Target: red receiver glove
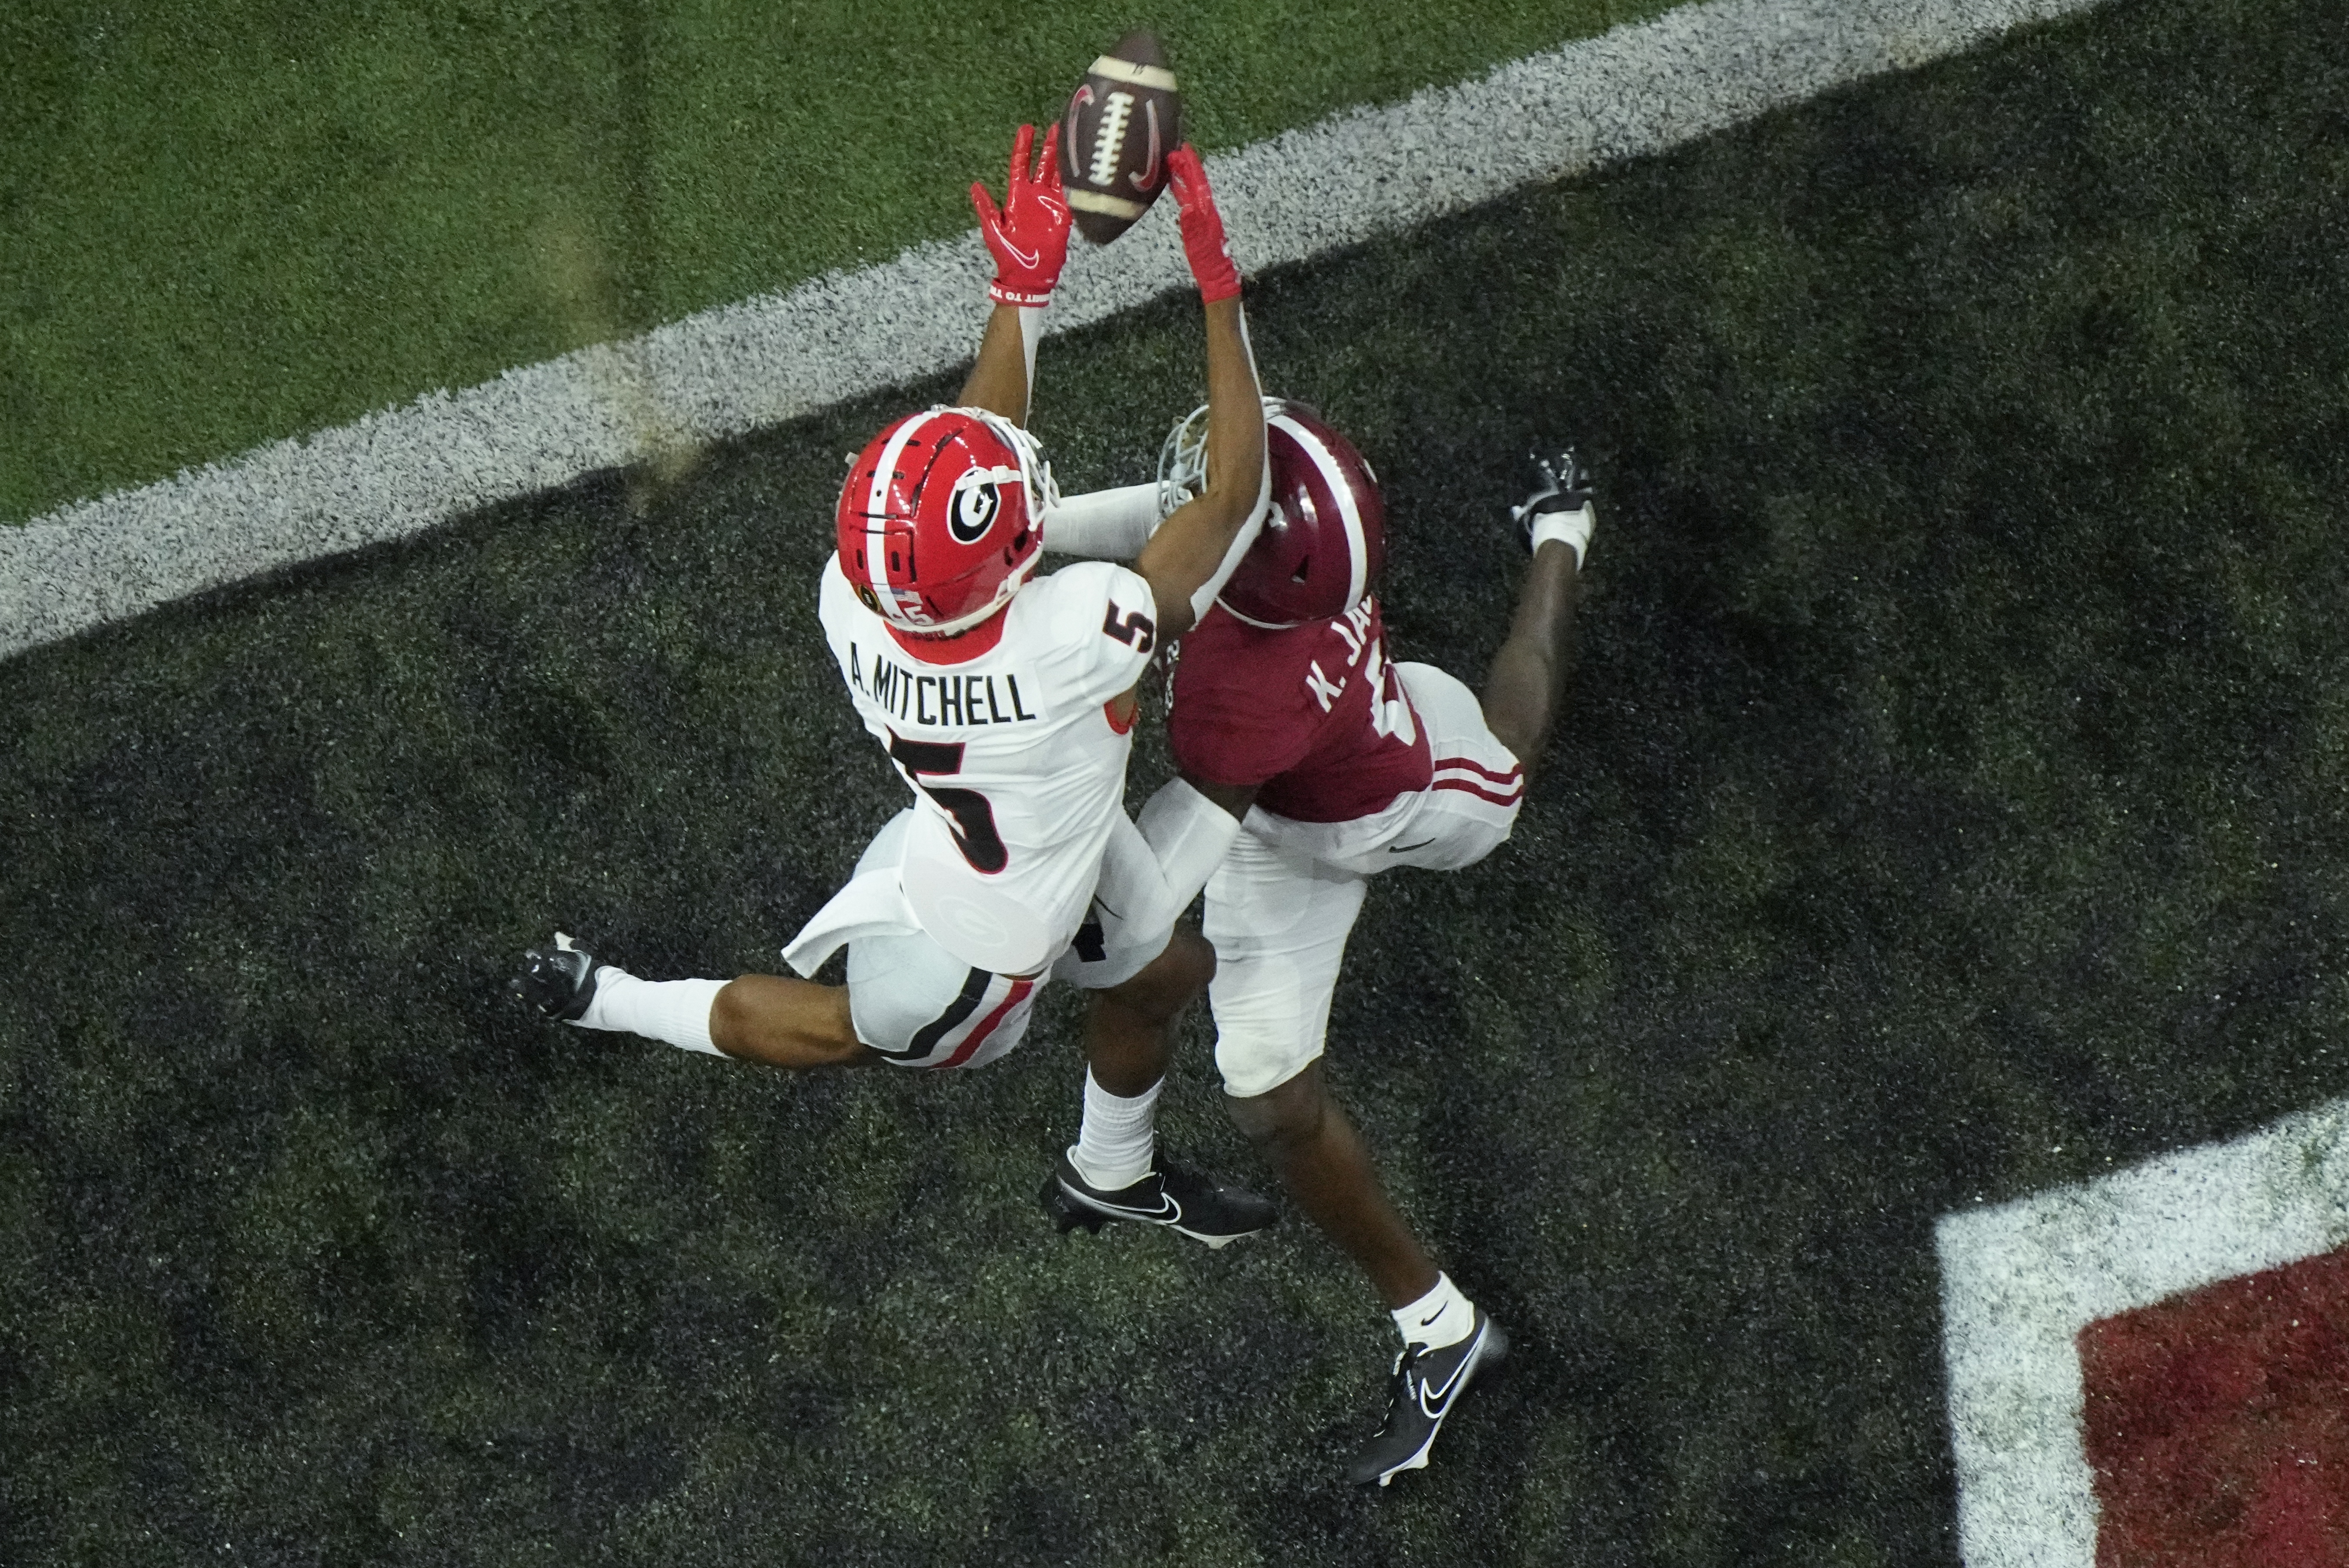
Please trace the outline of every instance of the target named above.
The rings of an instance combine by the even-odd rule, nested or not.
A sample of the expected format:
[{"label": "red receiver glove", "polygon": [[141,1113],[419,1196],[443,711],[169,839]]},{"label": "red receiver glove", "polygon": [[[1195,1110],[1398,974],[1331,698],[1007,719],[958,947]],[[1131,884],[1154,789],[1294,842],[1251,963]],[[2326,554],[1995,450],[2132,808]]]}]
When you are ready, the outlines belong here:
[{"label": "red receiver glove", "polygon": [[1196,150],[1187,143],[1167,156],[1166,170],[1170,187],[1179,204],[1181,235],[1186,256],[1205,304],[1234,297],[1241,293],[1240,274],[1229,253],[1223,222]]},{"label": "red receiver glove", "polygon": [[983,182],[974,181],[969,191],[984,240],[997,264],[997,274],[988,292],[998,304],[1038,309],[1047,305],[1065,261],[1071,222],[1058,156],[1059,127],[1056,122],[1046,134],[1040,170],[1030,173],[1036,129],[1024,124],[1016,134],[1004,204],[999,212]]}]

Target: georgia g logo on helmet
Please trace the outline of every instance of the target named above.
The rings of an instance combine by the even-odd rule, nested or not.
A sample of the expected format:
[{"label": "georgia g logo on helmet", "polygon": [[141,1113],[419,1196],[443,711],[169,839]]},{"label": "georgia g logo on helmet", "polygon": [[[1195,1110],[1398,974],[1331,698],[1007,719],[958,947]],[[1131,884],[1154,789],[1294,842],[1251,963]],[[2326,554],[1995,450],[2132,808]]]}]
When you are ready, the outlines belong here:
[{"label": "georgia g logo on helmet", "polygon": [[954,484],[947,518],[947,531],[957,542],[968,545],[978,543],[991,529],[1004,507],[1002,486],[1019,486],[1023,478],[1017,468],[972,469],[958,476]]}]

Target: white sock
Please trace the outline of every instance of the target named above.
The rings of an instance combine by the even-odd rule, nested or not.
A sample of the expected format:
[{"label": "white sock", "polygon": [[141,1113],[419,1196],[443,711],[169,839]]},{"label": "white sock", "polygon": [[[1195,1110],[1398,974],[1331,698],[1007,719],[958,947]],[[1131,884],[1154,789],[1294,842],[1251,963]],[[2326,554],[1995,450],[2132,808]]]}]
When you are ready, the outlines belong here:
[{"label": "white sock", "polygon": [[1101,1088],[1088,1068],[1083,1098],[1083,1113],[1079,1141],[1066,1151],[1072,1166],[1088,1185],[1103,1191],[1117,1191],[1143,1179],[1151,1170],[1154,1147],[1154,1105],[1164,1086],[1164,1078],[1139,1096],[1123,1099]]},{"label": "white sock", "polygon": [[1392,1314],[1405,1344],[1434,1348],[1454,1345],[1467,1337],[1475,1324],[1475,1305],[1445,1274],[1440,1273],[1435,1285],[1423,1296]]},{"label": "white sock", "polygon": [[712,1042],[709,1022],[715,997],[727,982],[706,979],[647,982],[611,965],[599,965],[595,971],[596,990],[586,1012],[576,1023],[581,1026],[605,1030],[634,1032],[686,1049],[723,1056]]},{"label": "white sock", "polygon": [[1569,511],[1553,511],[1537,515],[1531,529],[1531,547],[1537,551],[1545,543],[1554,540],[1567,544],[1575,555],[1578,572],[1585,556],[1595,526],[1595,509],[1587,502],[1584,507]]}]

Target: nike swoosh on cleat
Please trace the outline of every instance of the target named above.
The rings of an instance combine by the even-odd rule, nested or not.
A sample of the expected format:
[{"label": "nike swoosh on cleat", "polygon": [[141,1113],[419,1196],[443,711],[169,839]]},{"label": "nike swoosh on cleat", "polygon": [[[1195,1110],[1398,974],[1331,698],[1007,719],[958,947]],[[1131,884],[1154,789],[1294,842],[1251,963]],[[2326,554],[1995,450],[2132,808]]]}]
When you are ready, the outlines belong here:
[{"label": "nike swoosh on cleat", "polygon": [[[1423,1382],[1419,1393],[1419,1401],[1423,1413],[1432,1418],[1440,1418],[1447,1408],[1450,1398],[1461,1385],[1464,1377],[1477,1360],[1484,1336],[1481,1330],[1476,1340],[1440,1388],[1431,1388]],[[1429,1402],[1432,1394],[1435,1402],[1432,1407]]]},{"label": "nike swoosh on cleat", "polygon": [[[1148,1210],[1109,1202],[1097,1197],[1071,1191],[1071,1196],[1100,1212],[1114,1216],[1171,1224],[1178,1222],[1183,1213],[1182,1205],[1169,1194],[1162,1192],[1156,1208]],[[1067,1191],[1067,1184],[1063,1182],[1063,1190]]]},{"label": "nike swoosh on cleat", "polygon": [[1397,846],[1391,846],[1390,853],[1403,853],[1427,845],[1434,841],[1433,837],[1408,845]]}]

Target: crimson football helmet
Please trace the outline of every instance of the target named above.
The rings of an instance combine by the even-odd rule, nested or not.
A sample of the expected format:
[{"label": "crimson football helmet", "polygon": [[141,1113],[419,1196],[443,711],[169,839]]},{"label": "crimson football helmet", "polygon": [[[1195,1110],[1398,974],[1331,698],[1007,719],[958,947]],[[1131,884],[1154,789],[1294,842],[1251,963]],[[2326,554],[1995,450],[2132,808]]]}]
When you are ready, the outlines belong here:
[{"label": "crimson football helmet", "polygon": [[1040,558],[1040,519],[1058,493],[1032,436],[1005,418],[984,409],[936,407],[890,424],[854,459],[836,510],[837,545],[843,572],[865,606],[910,634],[936,635],[966,630],[999,610],[1031,575]]},{"label": "crimson football helmet", "polygon": [[[1309,406],[1292,400],[1265,398],[1271,507],[1257,538],[1225,585],[1216,602],[1249,624],[1276,629],[1342,615],[1366,597],[1383,566],[1383,501],[1377,478],[1367,459]],[[1161,454],[1159,502],[1162,517],[1205,490],[1207,408],[1203,406],[1174,429]]]}]

